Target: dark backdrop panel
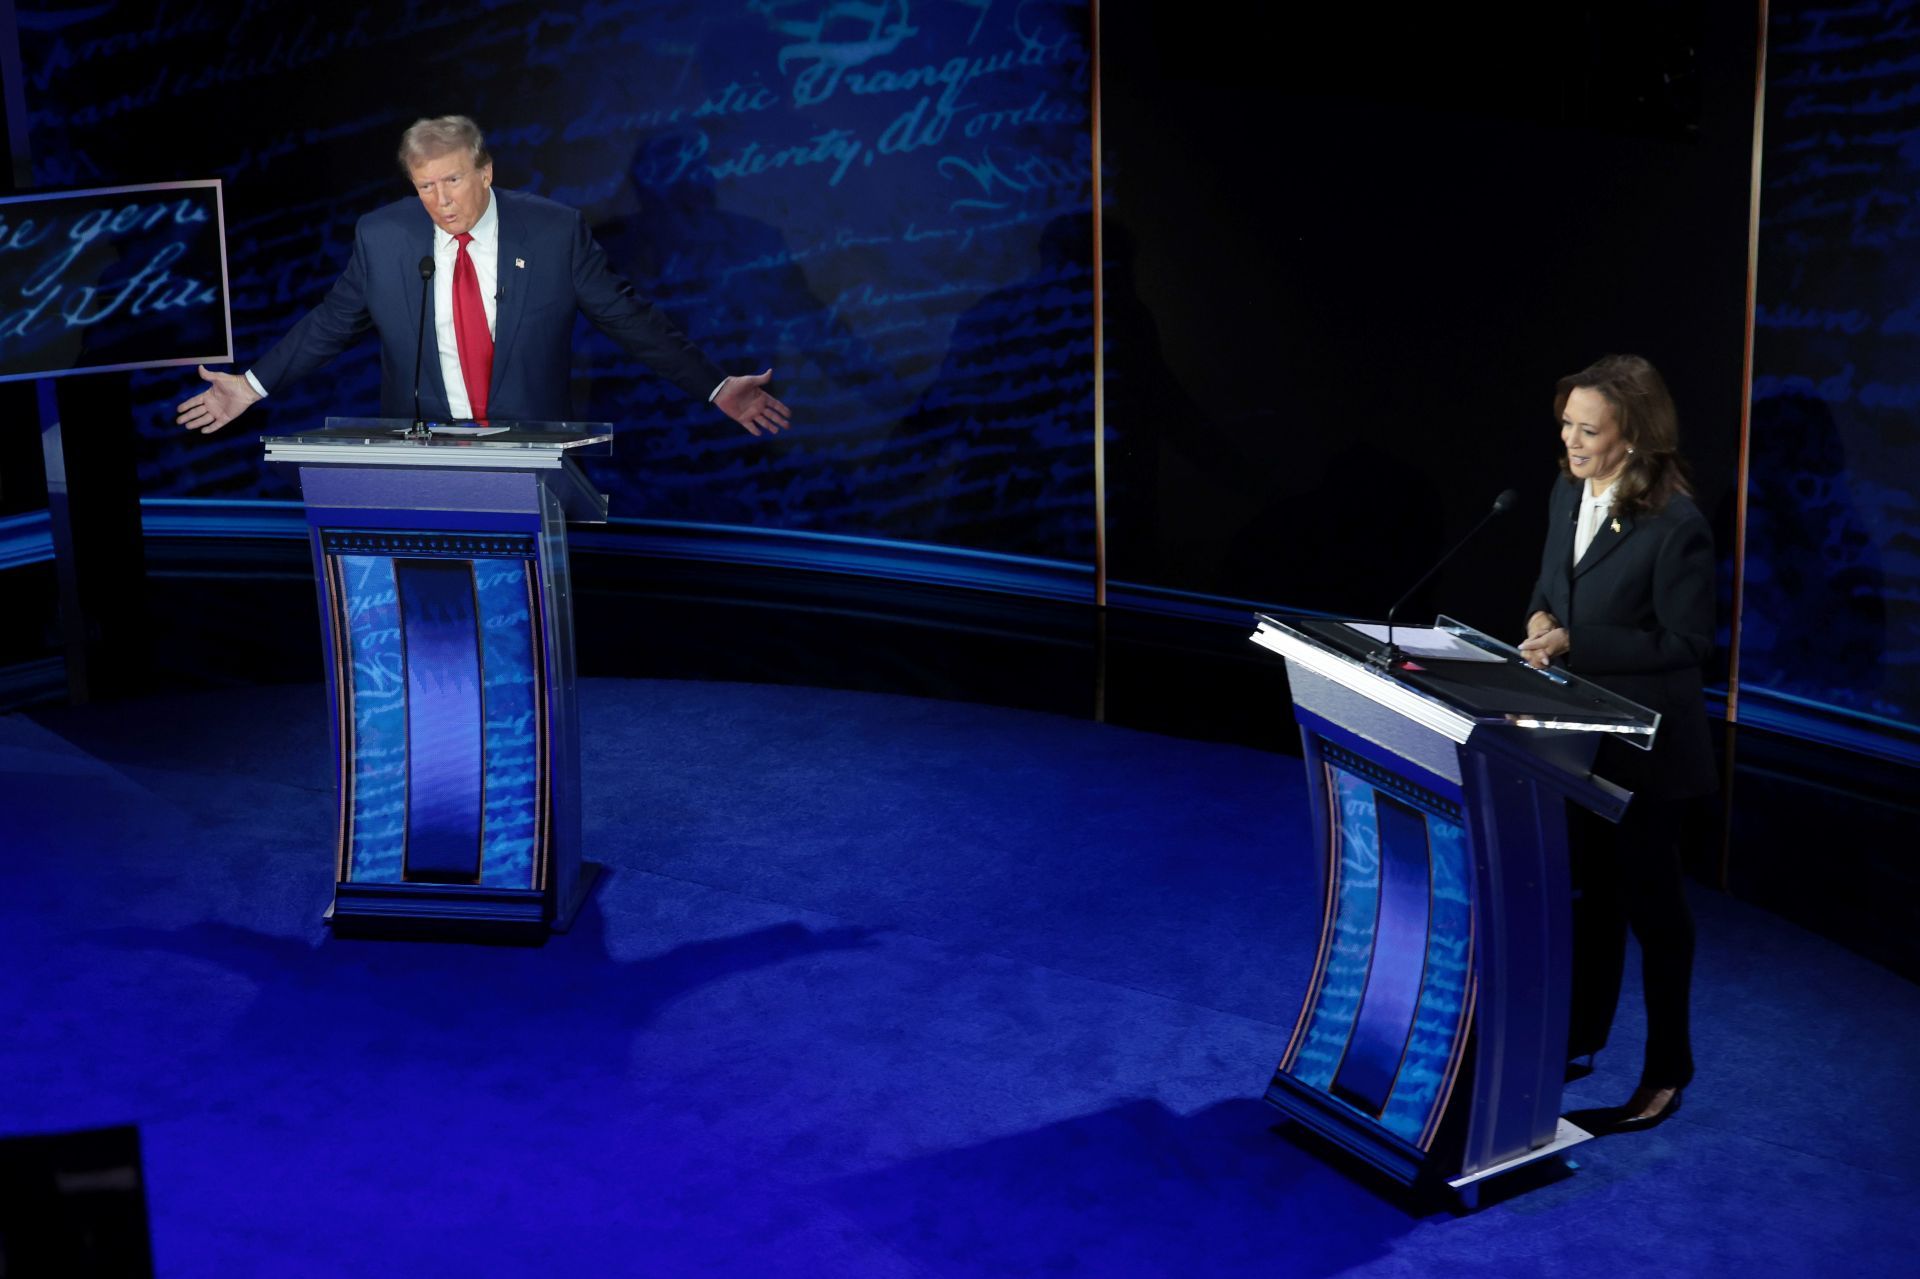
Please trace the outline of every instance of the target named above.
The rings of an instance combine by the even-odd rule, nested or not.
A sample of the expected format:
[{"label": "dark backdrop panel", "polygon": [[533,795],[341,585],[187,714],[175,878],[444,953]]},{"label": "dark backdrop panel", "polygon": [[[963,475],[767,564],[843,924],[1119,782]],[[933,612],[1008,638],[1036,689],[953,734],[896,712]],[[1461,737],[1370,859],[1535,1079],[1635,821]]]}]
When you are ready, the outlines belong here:
[{"label": "dark backdrop panel", "polygon": [[1745,623],[1741,650],[1742,689],[1768,690],[1909,725],[1920,722],[1920,305],[1920,97],[1914,91],[1920,34],[1892,5],[1847,8],[1776,2],[1772,7],[1750,477]]},{"label": "dark backdrop panel", "polygon": [[[619,424],[618,461],[600,476],[621,515],[752,524],[921,540],[1083,561],[1092,555],[1090,264],[1084,248],[1090,182],[1087,11],[1084,3],[737,0],[616,5],[314,6],[270,0],[199,0],[194,4],[23,5],[19,10],[37,178],[51,185],[215,175],[228,180],[236,347],[243,362],[256,358],[337,276],[358,215],[409,192],[391,159],[401,129],[417,115],[465,111],[489,130],[500,185],[542,193],[586,209],[614,260],[728,368],[748,373],[772,365],[800,423],[789,437],[762,443],[648,375],[583,322],[576,345],[575,402],[581,415]],[[149,494],[283,495],[283,479],[262,473],[253,434],[372,407],[378,362],[370,342],[302,385],[282,389],[223,437],[179,439],[170,407],[194,388],[178,376],[135,379]]]},{"label": "dark backdrop panel", "polygon": [[1553,381],[1607,351],[1640,351],[1670,379],[1706,510],[1720,515],[1721,550],[1730,556],[1741,381],[1755,15],[1748,5],[1284,6],[1268,31],[1229,38],[1181,5],[1158,3],[1103,7],[1105,128],[1114,175],[1108,317],[1114,329],[1112,575],[1120,578],[1376,616],[1511,485],[1524,504],[1445,573],[1408,612],[1444,610],[1504,634],[1516,629],[1533,576],[1559,441],[1550,408]]}]

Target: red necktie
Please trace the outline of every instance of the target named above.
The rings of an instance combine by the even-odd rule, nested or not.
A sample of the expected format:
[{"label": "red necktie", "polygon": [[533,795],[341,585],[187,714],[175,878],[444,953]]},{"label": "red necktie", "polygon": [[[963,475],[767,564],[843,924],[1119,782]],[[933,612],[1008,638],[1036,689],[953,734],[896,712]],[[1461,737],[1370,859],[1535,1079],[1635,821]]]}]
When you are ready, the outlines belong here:
[{"label": "red necktie", "polygon": [[489,330],[476,269],[466,249],[474,237],[469,233],[461,233],[456,239],[459,246],[453,280],[453,304],[455,336],[460,365],[470,404],[470,416],[477,420],[486,420],[495,342]]}]

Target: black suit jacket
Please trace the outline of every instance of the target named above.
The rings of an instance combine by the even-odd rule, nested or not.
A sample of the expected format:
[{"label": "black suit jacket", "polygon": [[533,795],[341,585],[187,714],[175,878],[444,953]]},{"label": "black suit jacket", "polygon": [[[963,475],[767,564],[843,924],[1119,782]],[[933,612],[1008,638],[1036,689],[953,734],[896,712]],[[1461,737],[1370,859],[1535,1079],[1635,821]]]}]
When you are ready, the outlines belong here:
[{"label": "black suit jacket", "polygon": [[1527,612],[1548,611],[1569,629],[1570,652],[1557,660],[1567,669],[1662,714],[1654,749],[1647,753],[1611,740],[1604,746],[1595,771],[1639,793],[1668,799],[1710,794],[1717,785],[1703,697],[1701,669],[1713,646],[1716,563],[1708,523],[1690,497],[1676,496],[1659,512],[1617,517],[1602,526],[1577,566],[1571,560],[1584,483],[1564,478],[1554,484],[1541,568]]},{"label": "black suit jacket", "polygon": [[[579,211],[537,196],[493,187],[499,218],[499,265],[490,415],[498,420],[562,420],[571,418],[571,338],[576,313],[581,313],[658,373],[698,399],[705,399],[726,375],[691,344],[671,321],[611,268]],[[410,419],[423,290],[418,263],[434,251],[434,225],[418,199],[406,198],[368,214],[356,226],[352,258],[329,294],[251,369],[270,394],[310,373],[358,340],[370,328],[378,331],[382,349],[381,414]],[[448,417],[447,399],[436,351],[432,288],[426,288],[425,330],[428,350],[421,364],[421,410],[430,420]]]}]

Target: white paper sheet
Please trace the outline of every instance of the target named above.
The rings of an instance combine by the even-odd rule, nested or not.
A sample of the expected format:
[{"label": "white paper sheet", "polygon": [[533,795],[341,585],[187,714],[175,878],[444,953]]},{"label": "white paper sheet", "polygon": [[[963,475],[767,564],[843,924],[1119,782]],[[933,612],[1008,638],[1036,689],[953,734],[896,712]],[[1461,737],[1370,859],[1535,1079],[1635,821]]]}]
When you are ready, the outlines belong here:
[{"label": "white paper sheet", "polygon": [[[1404,627],[1396,625],[1392,633],[1393,642],[1405,655],[1427,659],[1500,663],[1508,660],[1503,656],[1472,645],[1452,634],[1434,627]],[[1387,639],[1387,628],[1383,625],[1360,623],[1348,623],[1349,628],[1383,644]]]}]

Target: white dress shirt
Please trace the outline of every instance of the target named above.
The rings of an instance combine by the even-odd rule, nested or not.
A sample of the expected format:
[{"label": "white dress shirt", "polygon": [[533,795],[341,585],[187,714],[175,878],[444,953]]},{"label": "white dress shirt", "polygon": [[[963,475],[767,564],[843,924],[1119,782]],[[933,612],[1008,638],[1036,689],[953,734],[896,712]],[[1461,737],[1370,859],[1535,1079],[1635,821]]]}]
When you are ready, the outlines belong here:
[{"label": "white dress shirt", "polygon": [[1602,526],[1610,518],[1613,502],[1614,485],[1610,484],[1606,490],[1596,494],[1593,487],[1593,480],[1589,477],[1584,483],[1584,492],[1577,521],[1572,560],[1577,566]]},{"label": "white dress shirt", "polygon": [[[460,245],[455,237],[436,224],[434,231],[435,275],[434,279],[435,333],[443,384],[447,394],[449,416],[455,420],[472,418],[473,414],[459,358],[454,319],[453,287]],[[471,229],[472,241],[465,247],[476,271],[490,338],[494,334],[496,321],[499,236],[498,203],[489,196],[487,207]]]}]

